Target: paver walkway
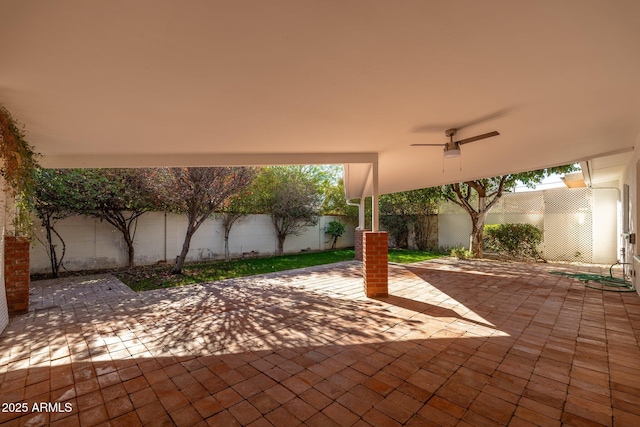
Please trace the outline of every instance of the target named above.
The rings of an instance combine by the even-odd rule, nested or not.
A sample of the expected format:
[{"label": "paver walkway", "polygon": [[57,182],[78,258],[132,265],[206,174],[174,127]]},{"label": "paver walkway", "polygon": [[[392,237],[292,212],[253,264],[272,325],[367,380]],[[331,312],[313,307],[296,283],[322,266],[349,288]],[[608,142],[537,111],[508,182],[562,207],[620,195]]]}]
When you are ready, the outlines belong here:
[{"label": "paver walkway", "polygon": [[559,266],[449,260],[443,259],[404,266],[390,265],[390,298],[365,299],[359,263],[351,262],[255,277],[135,294],[110,275],[33,282],[31,312],[13,319],[0,340],[0,425],[121,426],[151,425],[364,426],[426,425],[431,426],[534,426],[577,425],[640,426],[640,297],[634,293],[609,293],[585,288],[580,282],[547,273]]}]

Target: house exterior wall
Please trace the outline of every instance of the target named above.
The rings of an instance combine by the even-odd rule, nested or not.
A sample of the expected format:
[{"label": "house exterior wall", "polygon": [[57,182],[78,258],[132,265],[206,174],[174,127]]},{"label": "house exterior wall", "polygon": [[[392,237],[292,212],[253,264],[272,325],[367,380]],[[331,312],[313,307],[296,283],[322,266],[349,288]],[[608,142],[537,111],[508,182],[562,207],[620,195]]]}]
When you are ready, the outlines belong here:
[{"label": "house exterior wall", "polygon": [[[635,235],[635,241],[638,242],[640,230],[640,190],[639,186],[640,182],[640,136],[636,141],[634,150],[630,155],[630,159],[625,172],[621,186],[625,184],[629,186],[628,215],[629,226],[628,233],[621,235],[622,246],[624,249],[625,261],[631,264],[631,268],[630,273],[637,292],[640,294],[640,281],[638,276],[640,275],[640,244],[631,242],[630,235]],[[621,216],[625,213],[624,205],[621,208]],[[622,187],[621,191],[625,190]]]},{"label": "house exterior wall", "polygon": [[[4,240],[6,217],[7,196],[5,192],[0,192],[0,226],[2,226],[2,241],[0,241],[0,334],[8,324],[9,318],[5,284],[4,261]],[[0,178],[0,185],[4,185],[4,183]]]},{"label": "house exterior wall", "polygon": [[[64,266],[71,271],[94,269],[123,267],[127,262],[127,249],[120,232],[106,222],[91,218],[77,216],[60,221],[55,227],[63,237],[66,245],[66,254],[64,258]],[[141,216],[138,221],[135,234],[135,263],[139,265],[150,265],[161,261],[174,262],[182,248],[187,225],[185,217],[173,214],[165,214],[161,212],[150,212]],[[231,256],[238,257],[248,253],[256,252],[261,256],[273,254],[277,251],[277,243],[270,217],[266,215],[252,215],[233,225],[229,240]],[[196,232],[191,241],[187,261],[194,261],[224,258],[224,234],[222,224],[218,219],[213,218],[206,221]],[[305,250],[319,250],[330,249],[331,245],[329,238],[324,232],[326,225],[333,220],[345,220],[335,216],[322,216],[316,226],[308,227],[298,236],[291,235],[287,237],[284,248],[286,253],[295,253]],[[50,266],[43,229],[36,227],[36,241],[31,250],[31,273],[50,273]],[[337,248],[354,247],[354,226],[348,224],[345,234],[338,239]]]}]

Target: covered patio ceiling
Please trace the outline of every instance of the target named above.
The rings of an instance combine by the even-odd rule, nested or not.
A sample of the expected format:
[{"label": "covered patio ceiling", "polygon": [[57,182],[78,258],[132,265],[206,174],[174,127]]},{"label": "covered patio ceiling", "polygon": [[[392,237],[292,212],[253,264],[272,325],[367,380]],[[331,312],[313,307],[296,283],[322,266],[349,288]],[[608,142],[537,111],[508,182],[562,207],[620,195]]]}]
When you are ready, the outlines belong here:
[{"label": "covered patio ceiling", "polygon": [[[44,156],[42,164],[52,167],[203,165],[293,163],[378,163],[381,194],[586,160],[633,148],[640,133],[640,25],[640,1],[406,1],[240,1],[234,2],[154,0],[87,2],[77,0],[35,1],[2,0],[0,100],[28,130],[28,139]],[[447,128],[459,128],[458,139],[497,130],[501,135],[463,146],[461,158],[445,159],[440,147],[410,147],[415,143],[444,143]]]}]

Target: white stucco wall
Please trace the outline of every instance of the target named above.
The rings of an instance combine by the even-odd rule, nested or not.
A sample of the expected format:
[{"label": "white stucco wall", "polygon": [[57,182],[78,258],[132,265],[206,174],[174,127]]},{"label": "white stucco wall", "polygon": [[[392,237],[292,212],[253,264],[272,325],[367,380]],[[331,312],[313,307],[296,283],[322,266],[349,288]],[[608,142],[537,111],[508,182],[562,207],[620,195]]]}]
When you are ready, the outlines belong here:
[{"label": "white stucco wall", "polygon": [[[64,264],[67,269],[73,271],[91,269],[123,267],[127,262],[126,246],[119,232],[109,224],[92,218],[80,217],[72,217],[59,222],[56,228],[65,240],[66,248]],[[153,212],[142,215],[138,221],[135,237],[135,263],[139,265],[149,265],[161,261],[174,262],[182,248],[187,225],[184,217],[178,215]],[[236,223],[232,228],[229,240],[230,252],[234,257],[254,251],[262,255],[274,254],[278,247],[270,217],[265,215],[253,215],[242,221]],[[224,258],[224,237],[222,225],[218,219],[209,219],[196,232],[191,241],[187,261]],[[300,236],[287,236],[284,249],[286,253],[296,253],[306,249],[317,250],[329,249],[331,245],[323,230],[332,219],[341,220],[339,217],[323,216],[315,227],[307,227]],[[31,273],[50,273],[50,264],[46,247],[41,243],[36,241],[31,250]],[[342,248],[354,246],[354,226],[348,224],[346,232],[338,241],[338,247]],[[36,226],[36,235],[44,242],[44,230]]]},{"label": "white stucco wall", "polygon": [[616,189],[608,188],[606,189],[594,189],[592,193],[593,201],[593,217],[592,221],[593,233],[593,257],[592,262],[602,264],[612,264],[618,260],[618,244],[620,232],[620,226],[619,221],[612,221],[612,218],[618,218],[618,204],[620,200],[620,192]]},{"label": "white stucco wall", "polygon": [[[8,324],[9,319],[5,285],[4,268],[4,243],[3,239],[0,239],[0,333],[5,329]],[[2,227],[2,236],[4,236],[6,217],[6,205],[7,207],[6,198],[7,196],[5,192],[0,191],[0,224]],[[0,178],[0,186],[4,186],[4,183]]]},{"label": "white stucco wall", "polygon": [[[629,233],[635,234],[636,243],[638,242],[640,230],[640,190],[639,186],[640,182],[640,136],[636,141],[634,150],[630,155],[630,159],[624,175],[624,182],[621,184],[627,184],[629,187]],[[630,243],[629,238],[625,235],[622,239],[622,244],[625,250],[626,261],[632,264],[632,270],[635,272],[632,277],[636,290],[640,295],[640,283],[639,278],[640,272],[640,246],[638,243],[634,244]]]}]

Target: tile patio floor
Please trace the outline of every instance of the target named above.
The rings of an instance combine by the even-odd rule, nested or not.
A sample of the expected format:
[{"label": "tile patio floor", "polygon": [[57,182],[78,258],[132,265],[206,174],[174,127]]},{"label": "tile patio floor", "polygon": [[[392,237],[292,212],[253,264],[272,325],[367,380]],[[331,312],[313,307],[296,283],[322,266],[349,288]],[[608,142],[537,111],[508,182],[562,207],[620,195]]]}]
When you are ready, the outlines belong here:
[{"label": "tile patio floor", "polygon": [[[27,402],[29,413],[0,412],[0,424],[10,426],[36,425],[87,426],[97,425],[132,426],[140,425],[361,426],[431,425],[436,426],[557,426],[640,426],[640,297],[634,293],[609,293],[585,288],[580,282],[547,273],[559,266],[442,260],[404,266],[390,265],[390,298],[366,299],[363,295],[359,263],[349,262],[278,274],[136,294],[110,276],[33,282],[31,312],[13,319],[0,338],[0,402]],[[60,402],[59,412],[31,412],[33,402]]]}]

